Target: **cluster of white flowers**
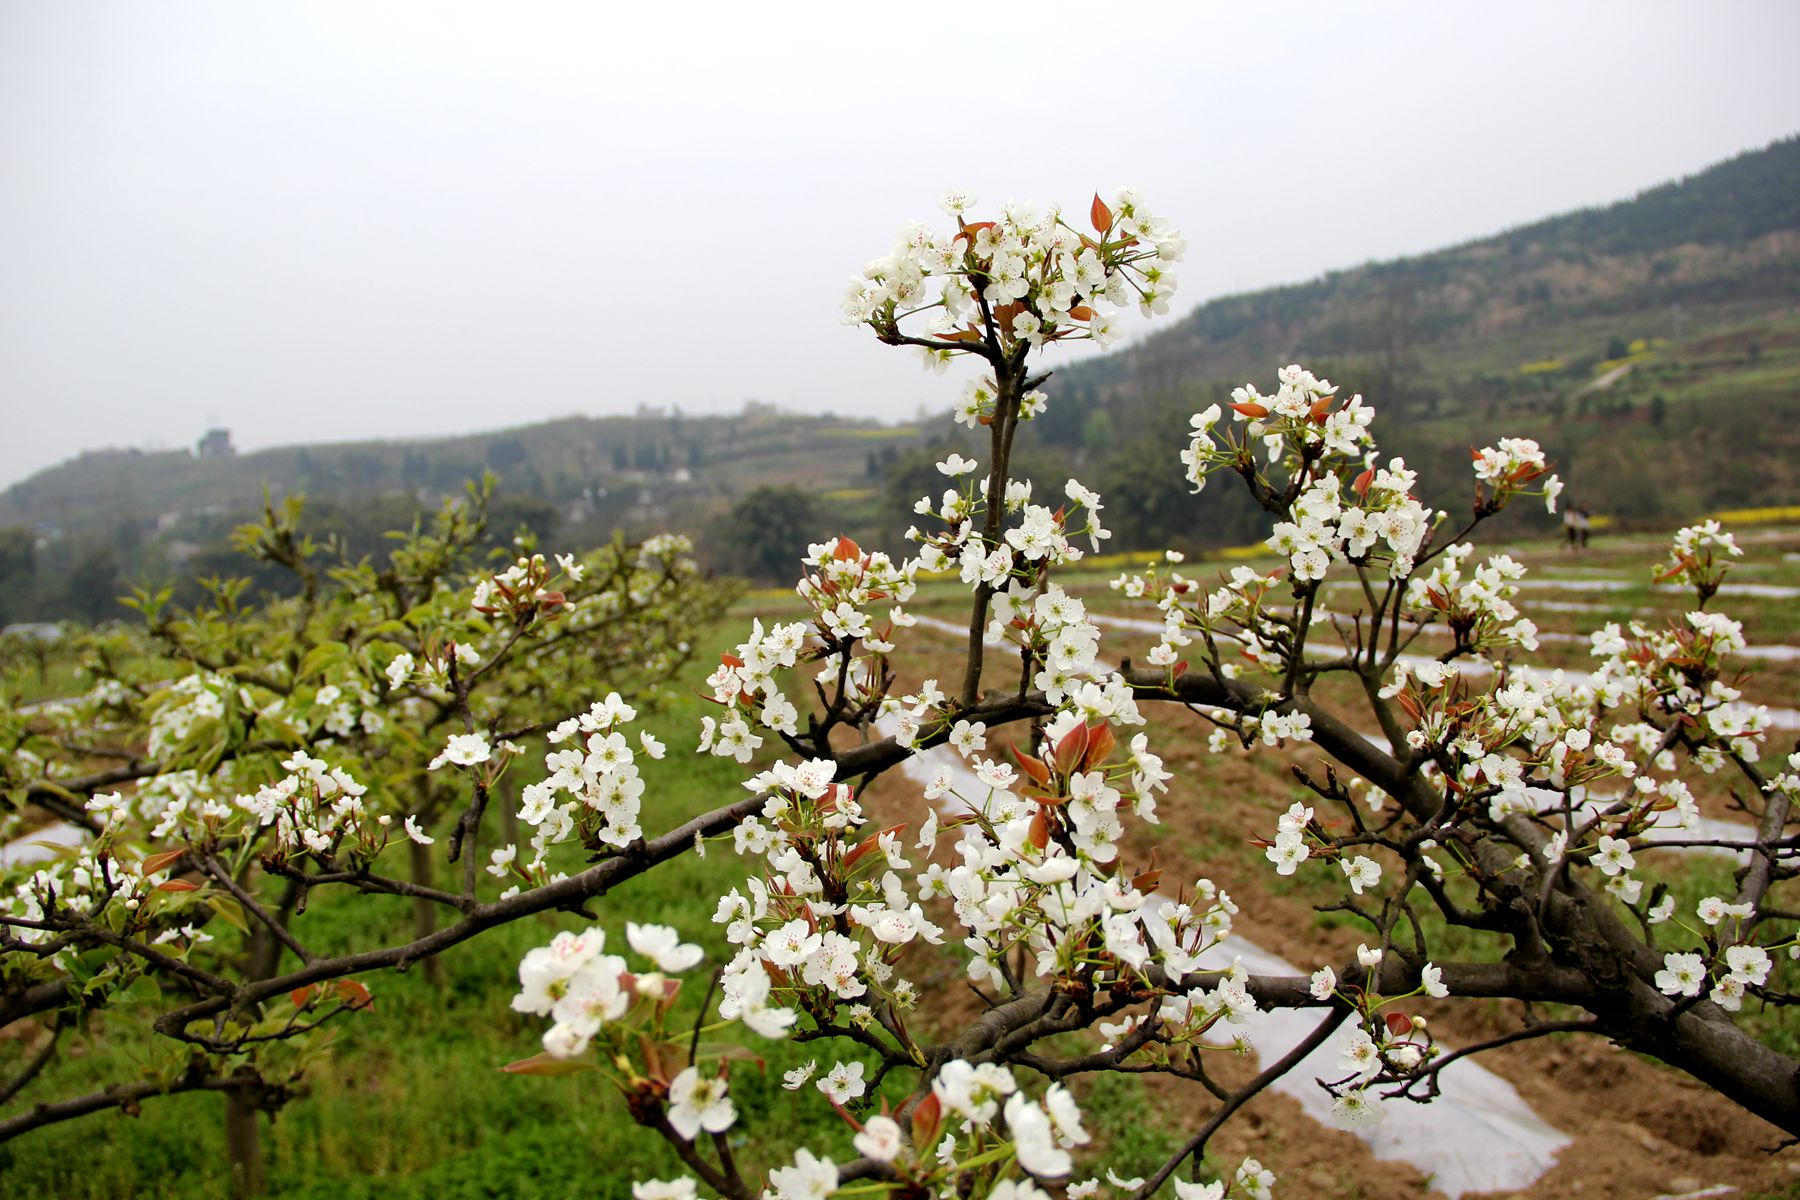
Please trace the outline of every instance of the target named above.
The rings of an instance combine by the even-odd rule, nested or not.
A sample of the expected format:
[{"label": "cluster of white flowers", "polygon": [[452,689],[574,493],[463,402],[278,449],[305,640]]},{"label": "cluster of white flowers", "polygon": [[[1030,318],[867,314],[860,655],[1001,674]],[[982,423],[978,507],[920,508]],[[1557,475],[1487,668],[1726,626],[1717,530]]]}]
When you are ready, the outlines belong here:
[{"label": "cluster of white flowers", "polygon": [[540,615],[555,613],[567,605],[568,597],[565,591],[556,586],[560,581],[571,585],[580,582],[587,568],[571,555],[556,555],[554,570],[544,555],[535,554],[517,558],[510,567],[475,582],[470,606],[476,611],[491,616],[501,616],[522,625]]},{"label": "cluster of white flowers", "polygon": [[[1747,934],[1741,923],[1753,915],[1752,904],[1728,902],[1719,897],[1707,897],[1696,905],[1696,916],[1710,930],[1719,930],[1718,934],[1688,929],[1706,942],[1706,952],[1665,952],[1663,968],[1655,972],[1654,985],[1670,997],[1699,997],[1712,981],[1708,998],[1727,1011],[1739,1011],[1748,989],[1767,984],[1773,965],[1769,950],[1786,949],[1792,957],[1800,958],[1800,937],[1763,945],[1741,939]],[[1663,904],[1649,918],[1659,924],[1673,919],[1673,897],[1665,897]]]},{"label": "cluster of white flowers", "polygon": [[[136,863],[114,855],[104,837],[103,841],[73,857],[54,860],[16,883],[9,895],[0,899],[0,914],[30,922],[40,921],[54,911],[82,914],[94,913],[114,902],[134,914],[153,891],[169,880],[168,870],[153,859]],[[47,941],[56,935],[50,931],[21,926],[7,928],[8,935],[26,945]],[[67,970],[71,952],[64,950],[49,961],[56,970]]]},{"label": "cluster of white flowers", "polygon": [[1673,536],[1668,560],[1655,572],[1656,581],[1663,583],[1678,583],[1706,591],[1716,588],[1723,577],[1727,560],[1742,556],[1743,552],[1732,535],[1716,519],[1708,519],[1695,525],[1682,528]]},{"label": "cluster of white flowers", "polygon": [[1334,384],[1317,378],[1296,364],[1279,370],[1277,393],[1265,397],[1250,383],[1233,390],[1230,405],[1236,423],[1243,426],[1246,442],[1226,433],[1223,445],[1215,440],[1215,429],[1224,414],[1217,403],[1191,417],[1191,444],[1179,455],[1194,492],[1200,492],[1214,470],[1236,468],[1247,456],[1248,440],[1261,439],[1270,464],[1281,461],[1285,455],[1305,456],[1308,461],[1325,456],[1353,456],[1372,444],[1368,430],[1375,413],[1357,394],[1339,408]]},{"label": "cluster of white flowers", "polygon": [[342,769],[300,751],[281,764],[289,773],[280,780],[236,801],[237,807],[251,816],[259,827],[272,827],[277,842],[290,853],[304,850],[319,854],[330,853],[347,837],[372,848],[385,842],[385,819],[370,820],[363,799],[367,788]]},{"label": "cluster of white flowers", "polygon": [[[906,532],[909,540],[920,543],[917,566],[926,572],[941,573],[955,569],[964,583],[1006,587],[1009,580],[1026,585],[1038,577],[1042,567],[1076,562],[1086,553],[1070,539],[1086,535],[1093,550],[1111,535],[1100,520],[1100,496],[1072,478],[1065,483],[1064,495],[1069,502],[1056,509],[1032,503],[1032,485],[1027,481],[1008,481],[1003,499],[1005,513],[1019,519],[1003,532],[998,542],[990,545],[975,527],[988,511],[984,491],[972,481],[961,488],[947,489],[936,505],[929,496],[921,497],[913,507],[916,515],[937,520],[944,528],[933,536],[913,527]],[[953,453],[938,469],[953,475],[966,474],[977,466]],[[1086,514],[1082,524],[1076,524],[1071,509],[1077,508]]]},{"label": "cluster of white flowers", "polygon": [[[542,1038],[546,1052],[555,1058],[569,1058],[582,1053],[605,1026],[625,1020],[635,1004],[666,1012],[675,997],[679,984],[673,977],[691,969],[702,959],[700,947],[680,942],[678,932],[669,926],[627,924],[627,940],[631,950],[651,963],[651,969],[634,973],[623,956],[603,953],[606,933],[595,927],[580,934],[561,932],[548,945],[530,950],[519,965],[520,991],[512,1002],[513,1010],[554,1020]],[[696,1099],[691,1090],[685,1101],[694,1112],[685,1111],[683,1098],[672,1095],[671,1121],[680,1130],[691,1114],[698,1119],[709,1102]],[[707,1123],[707,1129],[718,1133],[730,1124],[730,1118],[719,1124]],[[717,1099],[727,1105],[722,1080],[716,1083]],[[678,1090],[684,1081],[679,1076],[674,1082]]]},{"label": "cluster of white flowers", "polygon": [[613,691],[582,714],[559,723],[546,737],[552,748],[544,755],[545,778],[521,789],[519,818],[535,830],[531,840],[532,860],[514,868],[514,856],[501,849],[504,859],[495,866],[521,871],[526,879],[543,881],[548,848],[579,834],[610,846],[624,847],[641,838],[641,801],[645,788],[638,764],[639,753],[658,760],[667,752],[661,742],[644,730],[633,740],[624,728],[637,719],[637,711]]},{"label": "cluster of white flowers", "polygon": [[1405,605],[1418,625],[1441,620],[1456,638],[1456,650],[1485,654],[1511,646],[1530,651],[1538,649],[1538,628],[1534,622],[1522,616],[1514,603],[1527,568],[1505,553],[1490,556],[1483,564],[1468,566],[1475,548],[1466,542],[1449,545],[1425,573],[1411,575],[1405,591]]},{"label": "cluster of white flowers", "polygon": [[178,752],[196,731],[225,717],[228,703],[237,703],[254,711],[248,689],[240,687],[227,678],[210,672],[197,671],[176,680],[168,686],[160,702],[152,708],[147,743],[148,753],[165,757]]},{"label": "cluster of white flowers", "polygon": [[[1008,203],[997,221],[969,221],[973,198],[953,192],[940,203],[957,224],[942,234],[916,222],[902,229],[893,252],[868,264],[850,286],[843,304],[845,324],[870,326],[885,339],[898,339],[900,321],[914,314],[931,313],[920,331],[925,338],[954,345],[983,340],[989,318],[1003,347],[1026,343],[1036,347],[1065,338],[1089,338],[1105,346],[1119,335],[1114,307],[1136,303],[1145,315],[1166,313],[1177,282],[1164,266],[1183,257],[1186,242],[1163,219],[1148,212],[1133,191],[1122,188],[1108,206],[1096,196],[1088,214],[1095,237],[1076,230],[1056,207],[1040,213],[1030,204]],[[956,352],[948,346],[924,347],[926,366],[939,367]]]},{"label": "cluster of white flowers", "polygon": [[1541,447],[1535,440],[1523,438],[1503,438],[1496,447],[1488,447],[1472,452],[1473,466],[1477,479],[1488,486],[1492,493],[1489,503],[1498,506],[1518,494],[1535,494],[1544,496],[1547,511],[1554,514],[1557,498],[1563,489],[1560,479],[1548,473],[1548,465]]},{"label": "cluster of white flowers", "polygon": [[1625,628],[1610,622],[1591,635],[1592,655],[1602,660],[1592,687],[1609,707],[1626,701],[1679,718],[1689,717],[1717,739],[1717,750],[1754,762],[1773,720],[1766,706],[1743,703],[1741,690],[1718,679],[1724,658],[1746,647],[1741,623],[1718,614],[1695,611],[1686,613],[1681,624],[1658,629],[1635,621]]},{"label": "cluster of white flowers", "polygon": [[762,743],[757,727],[790,736],[797,733],[798,709],[782,690],[777,674],[806,662],[824,660],[817,680],[850,712],[874,707],[883,698],[886,678],[884,659],[894,648],[894,630],[913,624],[902,606],[914,594],[916,563],[896,565],[884,552],[863,552],[852,540],[843,537],[808,547],[807,571],[796,590],[814,614],[810,622],[781,623],[765,630],[760,619],[754,622],[750,638],[722,658],[720,665],[706,680],[713,701],[723,709],[721,718],[704,717],[700,750],[746,763]]}]

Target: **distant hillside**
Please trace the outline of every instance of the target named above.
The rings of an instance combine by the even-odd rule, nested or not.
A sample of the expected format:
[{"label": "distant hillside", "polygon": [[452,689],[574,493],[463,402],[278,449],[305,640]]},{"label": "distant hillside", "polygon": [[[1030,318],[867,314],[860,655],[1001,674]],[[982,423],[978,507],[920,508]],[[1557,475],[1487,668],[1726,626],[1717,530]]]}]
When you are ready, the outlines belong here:
[{"label": "distant hillside", "polygon": [[710,562],[733,567],[732,547],[707,544],[705,536],[734,502],[762,483],[780,482],[821,497],[844,532],[865,534],[874,515],[876,480],[885,465],[919,441],[918,430],[826,416],[797,416],[753,403],[737,416],[693,417],[647,408],[630,417],[578,418],[432,441],[336,443],[272,449],[252,454],[195,456],[184,452],[93,451],[20,482],[0,496],[0,622],[62,615],[105,616],[126,584],[245,570],[226,545],[232,528],[257,514],[265,486],[274,497],[305,493],[314,530],[338,533],[354,555],[380,553],[384,531],[402,527],[488,470],[500,477],[502,498],[492,522],[501,541],[523,524],[560,547],[604,543],[616,528],[638,535],[670,529],[695,534]]},{"label": "distant hillside", "polygon": [[1519,343],[1522,334],[1611,322],[1641,330],[1639,336],[1679,334],[1677,326],[1800,301],[1800,137],[1792,137],[1610,206],[1567,214],[1435,253],[1334,272],[1312,282],[1214,300],[1134,349],[1064,373],[1081,380],[1137,377],[1172,382],[1195,377],[1251,377],[1287,361],[1354,357],[1396,365],[1428,349],[1453,359]]},{"label": "distant hillside", "polygon": [[567,418],[539,424],[434,440],[345,442],[286,447],[239,455],[195,456],[185,452],[97,451],[43,471],[0,494],[0,525],[31,525],[49,532],[78,533],[125,511],[160,522],[165,533],[193,515],[257,505],[265,484],[276,494],[437,496],[459,492],[464,482],[489,469],[500,476],[507,491],[551,502],[577,523],[600,513],[622,523],[655,522],[773,478],[828,492],[867,475],[869,450],[910,439],[915,431],[828,416],[798,416],[753,404],[737,416],[689,417],[659,409],[640,409],[636,416]]},{"label": "distant hillside", "polygon": [[1227,489],[1185,502],[1179,478],[1142,469],[1183,438],[1187,415],[1240,382],[1272,387],[1277,366],[1300,361],[1376,405],[1383,448],[1426,467],[1433,500],[1456,513],[1466,504],[1467,450],[1501,435],[1535,436],[1552,452],[1575,494],[1624,523],[1665,525],[1718,508],[1800,502],[1800,138],[1789,138],[1623,202],[1550,219],[1432,254],[1339,271],[1308,283],[1211,301],[1134,348],[1059,371],[1050,384],[1053,420],[1046,427],[1066,455],[1146,519],[1120,527],[1149,545],[1173,538],[1200,547],[1249,537],[1259,517]]}]

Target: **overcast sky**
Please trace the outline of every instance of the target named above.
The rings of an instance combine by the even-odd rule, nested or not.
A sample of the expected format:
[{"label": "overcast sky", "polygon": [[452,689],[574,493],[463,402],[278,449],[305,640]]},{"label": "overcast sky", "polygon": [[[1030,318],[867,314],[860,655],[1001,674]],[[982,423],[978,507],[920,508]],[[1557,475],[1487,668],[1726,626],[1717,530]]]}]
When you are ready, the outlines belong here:
[{"label": "overcast sky", "polygon": [[300,441],[445,434],[657,402],[697,413],[737,409],[749,397],[799,410],[896,417],[948,403],[956,387],[838,321],[846,280],[948,187],[1084,209],[1091,191],[1131,183],[1190,238],[1178,307],[1369,260],[1431,249],[1577,206],[1607,202],[1800,129],[1800,5],[1787,3],[1209,4],[674,3],[118,2],[0,1],[0,485],[97,445],[184,446],[217,421],[246,449]]}]

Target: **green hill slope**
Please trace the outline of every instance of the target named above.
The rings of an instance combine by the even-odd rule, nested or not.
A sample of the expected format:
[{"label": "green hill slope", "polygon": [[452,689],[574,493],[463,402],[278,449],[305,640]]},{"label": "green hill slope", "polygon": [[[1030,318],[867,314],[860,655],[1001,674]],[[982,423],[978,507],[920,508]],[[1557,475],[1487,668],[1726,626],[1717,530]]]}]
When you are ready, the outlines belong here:
[{"label": "green hill slope", "polygon": [[1308,283],[1212,301],[1132,349],[1058,372],[1049,389],[1059,413],[1048,429],[1069,460],[1123,492],[1113,498],[1144,519],[1116,523],[1147,545],[1171,538],[1202,547],[1251,535],[1256,515],[1227,495],[1184,504],[1179,479],[1141,469],[1183,440],[1186,415],[1239,382],[1271,387],[1276,367],[1295,360],[1368,397],[1380,413],[1383,448],[1427,469],[1426,480],[1457,483],[1431,498],[1455,512],[1463,508],[1467,450],[1503,434],[1535,437],[1546,445],[1581,498],[1624,523],[1665,524],[1715,509],[1800,502],[1800,138],[1790,138],[1612,206],[1560,216],[1437,253],[1336,272]]}]

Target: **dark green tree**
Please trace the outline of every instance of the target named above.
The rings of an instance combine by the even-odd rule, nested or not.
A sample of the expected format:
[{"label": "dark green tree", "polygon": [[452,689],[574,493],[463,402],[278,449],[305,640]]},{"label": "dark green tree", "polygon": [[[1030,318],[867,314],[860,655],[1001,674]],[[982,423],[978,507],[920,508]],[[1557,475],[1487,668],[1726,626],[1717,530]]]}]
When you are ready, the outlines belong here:
[{"label": "dark green tree", "polygon": [[790,485],[770,486],[756,487],[736,503],[720,528],[715,555],[728,569],[760,582],[789,582],[797,575],[799,563],[810,541],[818,537],[826,520],[814,495]]}]

